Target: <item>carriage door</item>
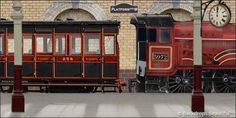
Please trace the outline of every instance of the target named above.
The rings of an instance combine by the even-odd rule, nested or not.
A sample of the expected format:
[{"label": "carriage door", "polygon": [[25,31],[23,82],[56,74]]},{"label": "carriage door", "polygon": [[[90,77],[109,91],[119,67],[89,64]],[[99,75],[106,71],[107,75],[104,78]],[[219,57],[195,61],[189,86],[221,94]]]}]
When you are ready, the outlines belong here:
[{"label": "carriage door", "polygon": [[119,64],[118,61],[119,61],[118,58],[119,58],[117,53],[117,49],[116,38],[115,34],[105,34],[104,39],[103,37],[104,41],[104,50],[103,54],[104,53],[103,70],[103,78],[106,79],[112,79],[112,80],[116,79],[116,78],[118,74],[118,72],[117,74]]},{"label": "carriage door", "polygon": [[171,38],[172,40],[171,33],[171,28],[165,27],[159,27],[161,28],[157,28],[157,39],[155,44],[151,43],[149,43],[149,63],[148,67],[150,71],[157,71],[161,73],[169,72],[172,68],[173,64],[172,54],[173,56],[173,50],[171,45],[172,43]]},{"label": "carriage door", "polygon": [[48,79],[52,78],[53,74],[53,65],[52,48],[52,34],[50,33],[38,33],[36,36],[36,77],[42,79]]},{"label": "carriage door", "polygon": [[56,54],[55,75],[56,79],[64,78],[71,79],[80,79],[81,75],[82,75],[81,52],[81,34],[79,33],[65,34],[61,33],[57,33],[56,36],[56,49],[55,47]]},{"label": "carriage door", "polygon": [[84,33],[83,48],[84,46],[84,77],[87,79],[99,79],[101,77],[102,69],[102,64],[101,45],[101,33]]},{"label": "carriage door", "polygon": [[29,79],[34,77],[34,55],[33,40],[33,35],[30,33],[26,34],[28,33],[24,33],[23,36],[23,71],[22,76],[25,78],[29,78]]}]

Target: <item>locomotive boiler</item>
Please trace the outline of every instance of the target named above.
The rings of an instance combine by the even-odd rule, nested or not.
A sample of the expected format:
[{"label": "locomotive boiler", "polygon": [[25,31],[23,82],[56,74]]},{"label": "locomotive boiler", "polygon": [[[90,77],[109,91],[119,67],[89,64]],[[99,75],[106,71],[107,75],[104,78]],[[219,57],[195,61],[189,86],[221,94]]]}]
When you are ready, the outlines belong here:
[{"label": "locomotive boiler", "polygon": [[[121,92],[121,86],[123,85],[119,78],[119,46],[117,40],[117,36],[119,32],[120,21],[23,21],[22,26],[23,32],[22,36],[23,52],[23,68],[22,75],[23,85],[27,91],[29,86],[39,87],[41,91],[50,91],[50,88],[60,87],[64,87],[78,89],[83,89],[83,91],[91,92],[95,92],[99,86],[103,92],[106,87],[113,87]],[[11,93],[14,74],[14,49],[14,45],[13,28],[13,21],[1,20],[0,23],[0,80],[1,90],[3,91],[7,90]]]},{"label": "locomotive boiler", "polygon": [[[163,15],[153,14],[144,14],[140,15],[134,15],[131,19],[131,24],[135,25],[136,29],[136,60],[137,90],[141,92],[160,92],[181,93],[192,92],[193,82],[193,21],[175,21],[170,14]],[[236,44],[235,23],[230,23],[222,28],[214,27],[210,22],[204,21],[202,23],[202,45],[203,47],[202,52],[203,60],[202,83],[202,88],[204,92],[228,92],[226,93],[236,92]]]}]

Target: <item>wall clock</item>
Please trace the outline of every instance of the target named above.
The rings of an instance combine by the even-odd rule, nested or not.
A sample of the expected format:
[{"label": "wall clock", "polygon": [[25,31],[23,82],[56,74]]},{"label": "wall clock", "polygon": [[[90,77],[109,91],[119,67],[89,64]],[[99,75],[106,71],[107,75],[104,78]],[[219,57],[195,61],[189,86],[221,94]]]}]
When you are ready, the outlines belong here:
[{"label": "wall clock", "polygon": [[209,18],[210,22],[216,27],[223,27],[229,23],[231,18],[231,13],[229,8],[224,4],[219,4],[214,6],[210,9]]}]

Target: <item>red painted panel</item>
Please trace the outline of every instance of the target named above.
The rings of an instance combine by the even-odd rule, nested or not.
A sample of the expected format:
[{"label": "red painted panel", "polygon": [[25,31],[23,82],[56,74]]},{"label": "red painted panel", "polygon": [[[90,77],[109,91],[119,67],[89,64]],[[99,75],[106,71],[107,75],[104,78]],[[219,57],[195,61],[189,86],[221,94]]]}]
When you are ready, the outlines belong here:
[{"label": "red painted panel", "polygon": [[8,61],[14,61],[14,56],[12,55],[8,55],[7,58]]},{"label": "red painted panel", "polygon": [[104,62],[117,62],[117,57],[115,56],[105,56],[104,58]]},{"label": "red painted panel", "polygon": [[175,66],[176,60],[174,60],[176,55],[175,46],[159,46],[155,44],[149,44],[148,49],[148,53],[147,58],[148,56],[147,67],[147,75],[153,76],[157,76],[164,75],[169,74],[167,75],[173,74]]},{"label": "red painted panel", "polygon": [[98,62],[102,61],[102,60],[101,56],[88,56],[84,57],[84,60],[87,62]]},{"label": "red painted panel", "polygon": [[38,61],[52,61],[53,60],[52,56],[49,56],[46,55],[42,56],[37,56],[36,59]]},{"label": "red painted panel", "polygon": [[55,56],[55,61],[57,62],[61,61],[59,62],[73,62],[82,61],[82,57],[80,56]]},{"label": "red painted panel", "polygon": [[5,60],[4,56],[0,56],[0,61],[4,61]]},{"label": "red painted panel", "polygon": [[154,47],[150,49],[149,59],[151,62],[150,66],[149,67],[150,70],[160,69],[169,68],[171,65],[170,57],[171,52],[170,48],[161,48],[155,47],[154,49]]},{"label": "red painted panel", "polygon": [[33,61],[34,60],[34,56],[33,55],[29,55],[25,56],[24,54],[23,59],[23,61]]}]

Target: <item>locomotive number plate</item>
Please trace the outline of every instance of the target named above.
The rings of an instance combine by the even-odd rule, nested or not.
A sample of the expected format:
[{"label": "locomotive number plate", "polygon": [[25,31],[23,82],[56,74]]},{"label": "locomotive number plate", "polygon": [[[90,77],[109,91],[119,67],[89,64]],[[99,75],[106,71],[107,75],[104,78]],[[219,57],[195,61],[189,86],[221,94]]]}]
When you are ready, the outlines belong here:
[{"label": "locomotive number plate", "polygon": [[166,54],[153,53],[153,60],[158,61],[167,61],[168,59],[168,55]]}]

